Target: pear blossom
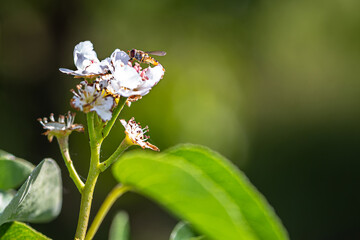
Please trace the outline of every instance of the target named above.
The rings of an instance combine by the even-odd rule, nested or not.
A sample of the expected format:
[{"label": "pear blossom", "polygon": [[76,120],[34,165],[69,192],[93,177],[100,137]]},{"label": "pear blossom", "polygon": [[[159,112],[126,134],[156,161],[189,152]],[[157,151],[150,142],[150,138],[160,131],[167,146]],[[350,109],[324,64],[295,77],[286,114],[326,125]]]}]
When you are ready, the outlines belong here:
[{"label": "pear blossom", "polygon": [[125,130],[126,138],[131,145],[138,145],[144,149],[147,148],[151,149],[155,151],[161,151],[156,146],[146,141],[150,138],[144,134],[149,131],[148,126],[144,127],[146,128],[141,128],[141,126],[137,123],[135,121],[134,117],[127,122],[123,119],[120,119],[121,124],[124,126]]},{"label": "pear blossom", "polygon": [[71,90],[74,95],[70,103],[72,107],[78,110],[82,111],[86,113],[93,111],[97,113],[97,114],[103,121],[107,121],[111,119],[112,115],[112,110],[116,103],[114,97],[110,95],[106,94],[106,91],[100,87],[98,83],[88,84],[83,82],[77,86],[78,92],[77,94],[74,90]]},{"label": "pear blossom", "polygon": [[164,74],[164,70],[162,66],[158,65],[154,67],[149,67],[145,69],[142,69],[139,63],[135,62],[134,65],[129,61],[130,59],[128,55],[123,51],[116,49],[112,54],[110,58],[107,59],[108,64],[108,68],[111,73],[99,76],[96,80],[98,81],[101,87],[105,88],[108,93],[115,96],[119,96],[128,97],[130,101],[126,101],[129,106],[133,102],[139,100],[143,96],[147,94],[151,89],[154,86],[160,81]]},{"label": "pear blossom", "polygon": [[113,77],[108,79],[106,84],[104,85],[109,93],[116,95],[119,95],[125,97],[132,97],[133,101],[140,99],[144,95],[148,94],[152,87],[156,85],[160,81],[164,74],[164,68],[160,64],[154,67],[150,67],[142,69],[139,63],[135,62],[134,66],[130,60],[129,56],[123,51],[116,49],[111,56],[109,62],[110,64],[109,69]]},{"label": "pear blossom", "polygon": [[74,49],[74,63],[78,70],[72,70],[64,68],[60,68],[59,70],[64,73],[72,75],[76,77],[88,77],[95,76],[101,74],[105,74],[108,70],[109,64],[107,59],[100,62],[98,58],[96,53],[93,48],[93,44],[89,41],[84,41],[76,45]]},{"label": "pear blossom", "polygon": [[66,137],[71,134],[72,131],[84,132],[84,127],[80,124],[74,124],[75,114],[76,113],[70,113],[70,111],[69,111],[66,117],[63,115],[59,115],[58,121],[55,121],[53,112],[50,115],[50,123],[46,117],[37,119],[43,127],[43,128],[47,130],[47,131],[42,134],[46,135],[48,138],[49,142],[51,142],[54,136],[59,138],[60,137]]}]

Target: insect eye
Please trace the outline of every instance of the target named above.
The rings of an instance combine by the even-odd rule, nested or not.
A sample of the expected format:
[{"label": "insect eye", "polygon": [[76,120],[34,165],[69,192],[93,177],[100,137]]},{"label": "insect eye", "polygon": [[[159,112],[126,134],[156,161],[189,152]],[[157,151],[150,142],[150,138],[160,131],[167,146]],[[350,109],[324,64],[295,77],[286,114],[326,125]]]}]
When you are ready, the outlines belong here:
[{"label": "insect eye", "polygon": [[135,49],[133,49],[129,51],[129,54],[132,59],[135,55]]}]

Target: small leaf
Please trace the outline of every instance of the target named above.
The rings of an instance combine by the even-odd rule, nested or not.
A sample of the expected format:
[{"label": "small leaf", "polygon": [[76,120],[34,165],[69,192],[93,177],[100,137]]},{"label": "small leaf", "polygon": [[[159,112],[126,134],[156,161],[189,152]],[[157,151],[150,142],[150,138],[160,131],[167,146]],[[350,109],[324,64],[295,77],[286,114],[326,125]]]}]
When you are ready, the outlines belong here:
[{"label": "small leaf", "polygon": [[34,168],[34,166],[30,163],[22,159],[16,157],[2,150],[0,150],[0,190],[6,190],[17,187],[24,182]]},{"label": "small leaf", "polygon": [[16,192],[11,190],[7,191],[4,191],[0,190],[0,215],[2,212],[12,199],[14,197],[15,193]]},{"label": "small leaf", "polygon": [[23,223],[14,221],[16,222],[12,222],[6,223],[0,226],[0,239],[3,240],[25,240],[23,239],[30,240],[48,240],[51,238],[48,238],[42,234],[33,229],[27,225]]},{"label": "small leaf", "polygon": [[222,156],[204,147],[188,145],[174,148],[162,154],[153,154],[146,152],[131,153],[124,155],[122,159],[113,166],[113,174],[118,181],[133,188],[135,192],[145,195],[161,204],[171,211],[180,218],[190,222],[195,230],[211,239],[225,240],[258,239],[288,239],[287,234],[272,209],[260,193],[252,186],[243,173]]},{"label": "small leaf", "polygon": [[11,201],[0,215],[0,225],[6,222],[17,220],[18,221],[23,221],[37,223],[50,221],[60,213],[62,201],[62,187],[60,170],[55,161],[51,159],[44,159],[33,171]]},{"label": "small leaf", "polygon": [[183,222],[179,222],[175,227],[172,232],[170,236],[170,240],[189,240],[195,238],[197,235],[192,229],[188,223]]},{"label": "small leaf", "polygon": [[118,212],[115,216],[111,225],[109,235],[109,240],[129,240],[129,234],[130,230],[129,223],[129,218],[127,213],[125,212]]}]

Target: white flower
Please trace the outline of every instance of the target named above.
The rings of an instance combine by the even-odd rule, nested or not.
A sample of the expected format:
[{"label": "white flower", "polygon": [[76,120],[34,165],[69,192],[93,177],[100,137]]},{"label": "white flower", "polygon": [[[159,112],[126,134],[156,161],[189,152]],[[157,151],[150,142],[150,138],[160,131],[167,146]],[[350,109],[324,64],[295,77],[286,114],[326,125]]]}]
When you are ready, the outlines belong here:
[{"label": "white flower", "polygon": [[105,74],[108,70],[108,63],[107,58],[101,62],[99,60],[96,53],[93,49],[93,44],[89,41],[84,41],[76,45],[74,49],[74,63],[78,70],[73,70],[62,68],[59,69],[61,72],[79,77],[88,77],[95,76],[101,74]]},{"label": "white flower", "polygon": [[141,126],[135,122],[134,118],[131,118],[128,123],[123,119],[120,120],[121,124],[123,125],[125,129],[125,133],[127,138],[132,145],[138,145],[144,149],[147,148],[151,149],[155,151],[161,151],[155,146],[146,141],[150,138],[144,134],[149,131],[148,130],[148,126],[144,127],[146,128],[141,128]]},{"label": "white flower", "polygon": [[112,110],[115,105],[115,100],[113,96],[107,95],[105,91],[100,87],[98,83],[88,84],[83,82],[83,83],[77,86],[78,90],[78,94],[74,90],[70,90],[73,92],[74,96],[71,100],[70,104],[73,108],[77,109],[86,113],[92,111],[96,112],[103,121],[107,121],[111,119],[112,115]]},{"label": "white flower", "polygon": [[54,118],[54,114],[52,112],[50,115],[50,122],[47,121],[49,120],[45,117],[41,119],[40,117],[38,120],[43,127],[43,128],[47,130],[43,135],[47,135],[49,141],[51,142],[54,136],[57,137],[65,137],[71,134],[72,131],[84,132],[84,127],[80,124],[74,124],[75,113],[71,113],[69,111],[66,117],[66,122],[65,120],[65,116],[61,115],[60,114],[57,123]]},{"label": "white flower", "polygon": [[117,49],[112,55],[110,61],[113,66],[109,68],[113,76],[113,79],[109,80],[107,88],[110,92],[126,97],[141,96],[148,94],[152,87],[156,85],[160,81],[164,74],[164,69],[160,64],[154,67],[149,67],[145,69],[142,69],[139,63],[135,62],[134,67],[129,60],[130,58],[126,55],[126,53]]}]

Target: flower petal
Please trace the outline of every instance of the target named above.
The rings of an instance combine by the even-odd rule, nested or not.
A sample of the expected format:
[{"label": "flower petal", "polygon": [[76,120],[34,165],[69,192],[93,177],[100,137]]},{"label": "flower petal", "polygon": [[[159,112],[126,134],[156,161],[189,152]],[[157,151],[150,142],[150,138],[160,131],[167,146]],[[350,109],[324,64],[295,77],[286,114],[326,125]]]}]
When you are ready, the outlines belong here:
[{"label": "flower petal", "polygon": [[130,60],[130,58],[126,52],[119,50],[121,49],[116,49],[111,55],[111,60],[115,66],[116,65],[119,64],[119,60],[120,61],[125,65],[127,65],[129,60]]},{"label": "flower petal", "polygon": [[99,98],[94,105],[94,106],[91,111],[95,111],[98,115],[104,122],[109,121],[112,117],[112,111],[111,111],[115,103],[114,99],[112,96],[108,96],[104,98]]},{"label": "flower petal", "polygon": [[146,69],[148,69],[145,73],[146,78],[148,79],[146,82],[146,84],[152,85],[152,87],[156,85],[162,78],[165,72],[163,67],[160,64],[154,67],[150,67]]},{"label": "flower petal", "polygon": [[100,61],[98,60],[96,52],[93,49],[93,44],[89,41],[83,41],[85,42],[81,42],[75,46],[74,51],[74,62],[77,68],[83,70],[93,63],[99,63]]},{"label": "flower petal", "polygon": [[90,77],[102,74],[105,74],[108,70],[108,64],[105,62],[101,62],[98,60],[96,52],[93,49],[93,44],[89,41],[84,41],[76,45],[74,49],[74,62],[78,70],[71,70],[63,68],[59,69],[61,72],[75,76],[82,77]]}]

